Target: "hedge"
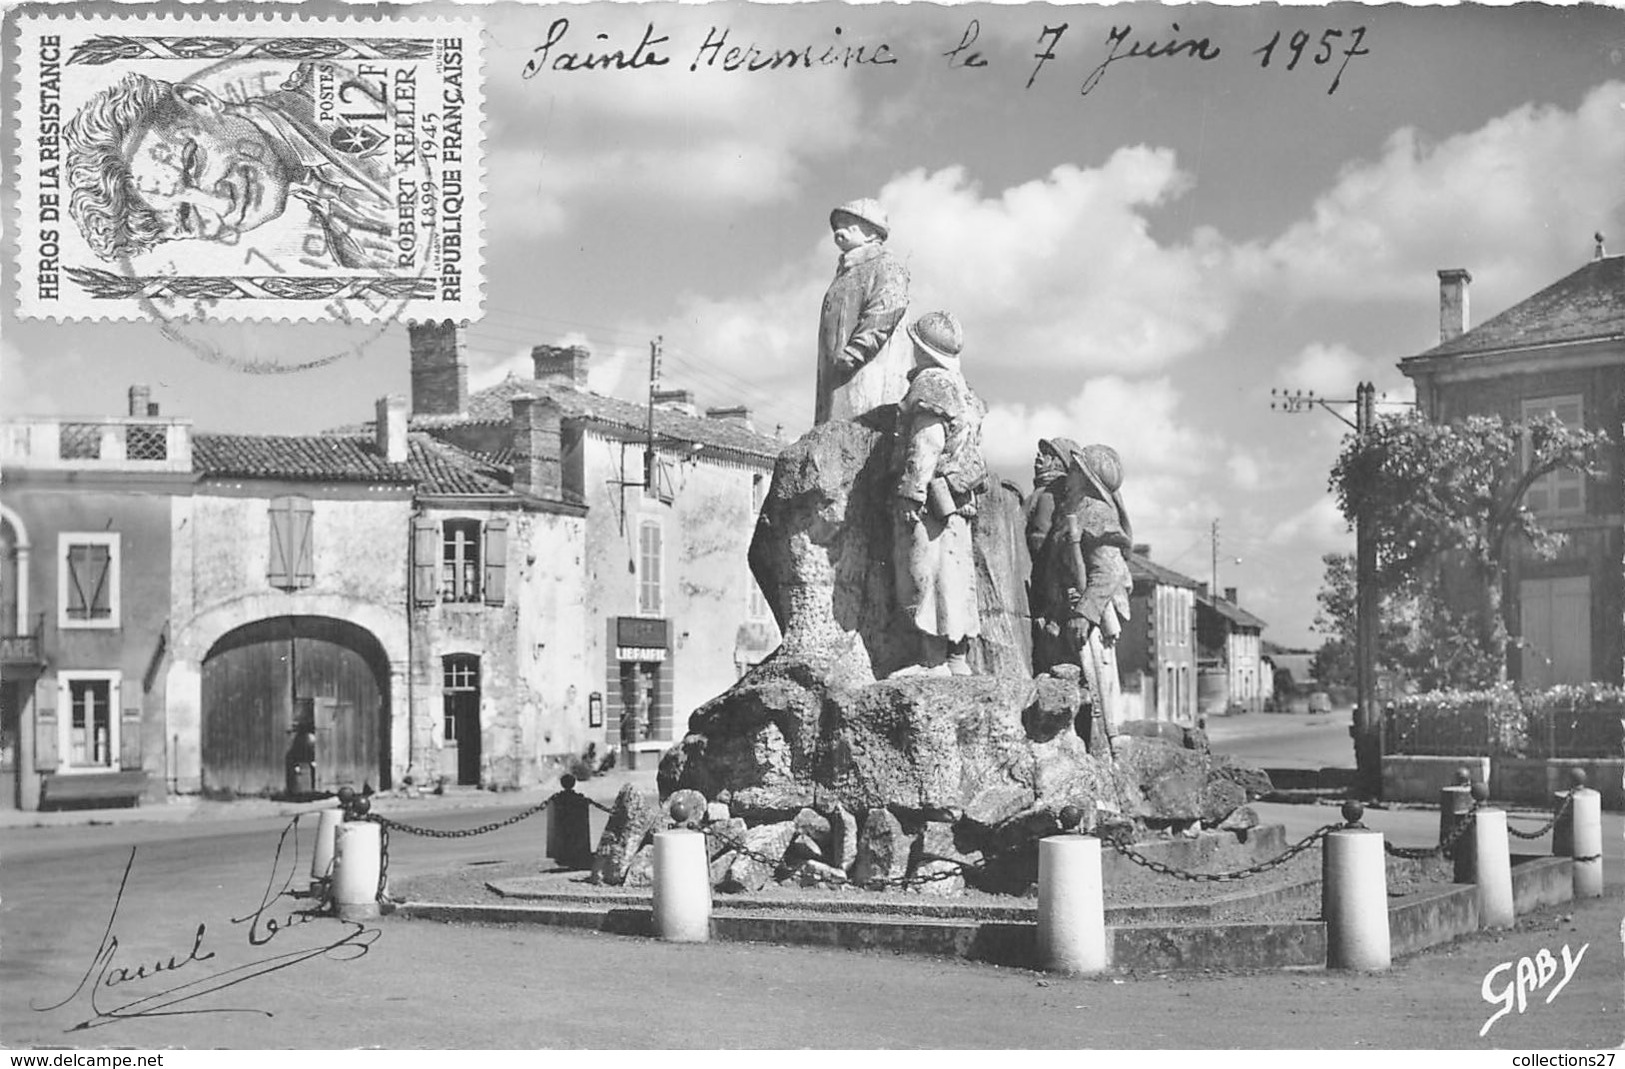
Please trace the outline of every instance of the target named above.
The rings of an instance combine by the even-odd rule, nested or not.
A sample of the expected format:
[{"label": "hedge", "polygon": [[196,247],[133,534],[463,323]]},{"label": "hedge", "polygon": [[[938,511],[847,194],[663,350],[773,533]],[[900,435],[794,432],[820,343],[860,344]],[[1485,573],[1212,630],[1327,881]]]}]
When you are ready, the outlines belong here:
[{"label": "hedge", "polygon": [[1625,756],[1625,689],[1605,683],[1558,686],[1538,692],[1523,691],[1507,685],[1481,691],[1446,691],[1404,696],[1389,704],[1384,714],[1384,753],[1405,755],[1550,757],[1565,758],[1614,758]]}]

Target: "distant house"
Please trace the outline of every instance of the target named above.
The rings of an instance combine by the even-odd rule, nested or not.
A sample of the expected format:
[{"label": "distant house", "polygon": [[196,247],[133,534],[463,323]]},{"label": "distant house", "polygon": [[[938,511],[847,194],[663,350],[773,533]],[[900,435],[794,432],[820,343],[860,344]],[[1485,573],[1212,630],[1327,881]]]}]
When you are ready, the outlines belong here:
[{"label": "distant house", "polygon": [[1275,706],[1278,711],[1306,710],[1309,696],[1318,686],[1313,670],[1315,654],[1307,652],[1276,650],[1263,655],[1270,675]]},{"label": "distant house", "polygon": [[1199,582],[1149,560],[1150,547],[1137,544],[1127,560],[1133,580],[1130,618],[1117,642],[1118,669],[1123,686],[1123,719],[1164,720],[1193,725],[1196,720],[1197,663],[1196,600]]},{"label": "distant house", "polygon": [[1514,420],[1551,413],[1572,426],[1606,430],[1616,441],[1597,476],[1558,472],[1531,486],[1524,503],[1550,528],[1567,534],[1567,543],[1555,559],[1543,562],[1527,552],[1516,552],[1506,572],[1503,602],[1516,647],[1509,669],[1514,679],[1530,688],[1595,680],[1620,682],[1625,656],[1625,586],[1620,563],[1625,554],[1625,485],[1622,481],[1621,421],[1625,416],[1625,257],[1605,255],[1600,238],[1591,262],[1474,328],[1468,322],[1470,273],[1459,269],[1440,271],[1440,344],[1400,362],[1399,369],[1414,382],[1419,409],[1430,419],[1443,422],[1478,414],[1499,415]]},{"label": "distant house", "polygon": [[584,580],[581,644],[588,668],[583,684],[593,708],[593,740],[610,749],[622,745],[624,729],[632,749],[653,755],[683,736],[689,711],[720,693],[778,646],[779,635],[770,610],[748,567],[748,548],[782,442],[754,430],[745,408],[699,409],[685,391],[658,394],[653,408],[589,391],[586,348],[539,345],[533,351],[533,377],[514,377],[468,395],[454,325],[431,323],[411,327],[413,386],[412,429],[512,468],[515,487],[584,505],[587,525],[577,561]]},{"label": "distant house", "polygon": [[[1211,594],[1204,583],[1198,589],[1196,605],[1199,663],[1199,673],[1214,672],[1217,677],[1198,698],[1202,715],[1232,712],[1261,712],[1274,682],[1265,671],[1262,652],[1264,621],[1237,605],[1237,587],[1226,587],[1222,597]],[[1209,696],[1209,704],[1203,707],[1200,698]]]}]

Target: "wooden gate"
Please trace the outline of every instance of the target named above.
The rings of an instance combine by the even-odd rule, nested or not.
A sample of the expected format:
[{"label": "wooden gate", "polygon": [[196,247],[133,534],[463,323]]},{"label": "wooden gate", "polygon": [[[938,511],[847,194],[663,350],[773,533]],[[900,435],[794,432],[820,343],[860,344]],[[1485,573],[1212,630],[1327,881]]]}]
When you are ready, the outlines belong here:
[{"label": "wooden gate", "polygon": [[314,716],[315,751],[315,786],[330,791],[344,785],[388,787],[387,661],[377,641],[365,630],[344,621],[318,617],[281,617],[249,624],[228,633],[212,648],[203,665],[201,746],[205,790],[251,795],[280,794],[289,782],[289,763],[301,755],[296,745],[300,716]]}]

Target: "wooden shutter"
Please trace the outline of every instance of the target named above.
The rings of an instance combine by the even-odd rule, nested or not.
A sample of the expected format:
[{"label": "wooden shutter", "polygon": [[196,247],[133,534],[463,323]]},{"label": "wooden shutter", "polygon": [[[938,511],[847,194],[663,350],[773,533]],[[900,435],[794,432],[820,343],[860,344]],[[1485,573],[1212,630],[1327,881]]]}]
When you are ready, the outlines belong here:
[{"label": "wooden shutter", "polygon": [[142,710],[138,707],[123,709],[123,715],[119,728],[119,754],[118,767],[124,770],[139,770],[143,767],[141,743]]},{"label": "wooden shutter", "polygon": [[313,526],[313,506],[310,499],[301,497],[289,498],[289,540],[290,552],[287,559],[291,567],[292,585],[300,589],[314,584]]},{"label": "wooden shutter", "polygon": [[433,605],[437,600],[439,593],[439,525],[433,520],[424,516],[414,516],[412,521],[413,573],[412,595],[414,604],[421,606]]},{"label": "wooden shutter", "polygon": [[290,561],[291,521],[287,498],[276,498],[271,501],[268,509],[269,525],[269,543],[267,577],[268,583],[275,588],[286,590],[293,586],[293,572]]},{"label": "wooden shutter", "polygon": [[272,500],[269,507],[270,538],[267,577],[271,586],[285,590],[299,589],[312,585],[314,581],[313,534],[313,507],[309,498],[294,496],[284,496]]},{"label": "wooden shutter", "polygon": [[494,517],[485,523],[484,532],[483,561],[484,569],[483,581],[485,602],[489,605],[502,605],[505,599],[505,580],[507,553],[508,523],[507,517]]},{"label": "wooden shutter", "polygon": [[34,767],[37,772],[55,772],[60,765],[58,730],[58,723],[55,708],[40,708],[36,717],[34,740]]},{"label": "wooden shutter", "polygon": [[111,591],[109,583],[112,557],[110,547],[100,544],[73,544],[68,551],[69,584],[68,597],[69,601],[68,614],[70,619],[89,620],[109,618],[111,614]]}]

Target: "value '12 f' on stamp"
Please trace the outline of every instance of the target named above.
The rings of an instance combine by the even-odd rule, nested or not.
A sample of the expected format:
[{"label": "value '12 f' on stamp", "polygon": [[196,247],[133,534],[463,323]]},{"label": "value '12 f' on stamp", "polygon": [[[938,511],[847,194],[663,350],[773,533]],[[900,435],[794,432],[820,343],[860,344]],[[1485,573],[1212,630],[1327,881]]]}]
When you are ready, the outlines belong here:
[{"label": "value '12 f' on stamp", "polygon": [[475,19],[240,19],[228,17],[81,17],[53,14],[19,18],[17,77],[7,111],[16,116],[17,310],[23,318],[380,320],[399,317],[477,319],[482,286],[482,70],[479,27]]}]

